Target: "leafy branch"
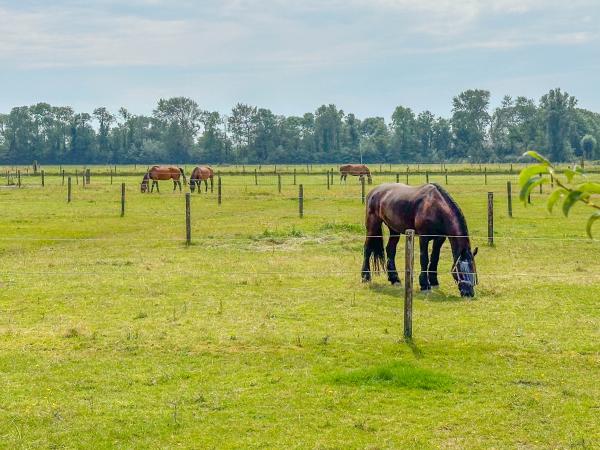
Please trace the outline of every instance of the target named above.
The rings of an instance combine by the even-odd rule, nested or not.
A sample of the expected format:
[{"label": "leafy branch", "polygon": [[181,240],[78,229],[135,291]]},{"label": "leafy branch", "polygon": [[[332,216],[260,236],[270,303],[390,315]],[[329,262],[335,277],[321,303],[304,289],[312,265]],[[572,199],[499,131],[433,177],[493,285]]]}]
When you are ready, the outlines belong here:
[{"label": "leafy branch", "polygon": [[582,203],[596,210],[588,219],[586,229],[588,236],[592,239],[592,227],[595,221],[600,219],[600,205],[594,202],[593,195],[600,195],[600,184],[592,182],[574,184],[575,177],[585,176],[582,168],[576,166],[566,169],[561,176],[549,160],[535,151],[528,151],[522,156],[529,156],[539,161],[539,164],[527,167],[520,172],[519,181],[521,188],[519,197],[526,205],[528,197],[534,188],[543,184],[547,184],[549,180],[543,176],[548,174],[557,186],[548,199],[547,204],[548,211],[552,212],[557,203],[562,200],[562,211],[566,218],[572,207],[578,203]]}]

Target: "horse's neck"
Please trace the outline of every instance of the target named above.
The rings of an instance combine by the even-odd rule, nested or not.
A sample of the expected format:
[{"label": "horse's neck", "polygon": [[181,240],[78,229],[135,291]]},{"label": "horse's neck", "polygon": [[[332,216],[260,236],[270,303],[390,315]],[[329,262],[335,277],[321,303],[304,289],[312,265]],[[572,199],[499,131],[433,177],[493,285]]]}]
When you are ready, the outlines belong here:
[{"label": "horse's neck", "polygon": [[447,235],[448,235],[454,258],[456,260],[463,250],[470,247],[470,241],[467,230],[463,229],[457,221],[453,221],[453,224],[449,228]]}]

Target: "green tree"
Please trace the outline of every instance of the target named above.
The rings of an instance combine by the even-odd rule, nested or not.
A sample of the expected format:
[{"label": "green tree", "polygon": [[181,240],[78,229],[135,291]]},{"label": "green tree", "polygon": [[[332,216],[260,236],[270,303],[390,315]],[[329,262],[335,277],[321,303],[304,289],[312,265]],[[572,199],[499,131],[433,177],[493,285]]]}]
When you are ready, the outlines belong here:
[{"label": "green tree", "polygon": [[459,159],[468,158],[473,162],[480,162],[486,159],[486,152],[485,145],[487,134],[487,128],[491,119],[488,111],[490,95],[489,91],[476,89],[477,90],[468,90],[461,93],[453,99],[452,120],[452,127],[454,135],[454,157]]},{"label": "green tree", "polygon": [[198,105],[194,100],[184,97],[176,97],[168,99],[160,99],[156,108],[153,112],[153,116],[157,121],[162,131],[162,140],[163,144],[169,151],[176,163],[177,162],[188,161],[200,127],[201,111]]},{"label": "green tree", "polygon": [[587,134],[581,140],[581,146],[584,158],[590,159],[594,159],[595,155],[595,150],[597,146],[597,142],[595,138],[591,135]]},{"label": "green tree", "polygon": [[573,152],[568,140],[574,122],[575,108],[577,101],[575,98],[559,88],[551,90],[540,99],[540,107],[545,124],[545,132],[546,144],[550,155],[550,159],[554,161],[563,161],[572,159]]},{"label": "green tree", "polygon": [[416,127],[416,119],[412,110],[406,107],[398,106],[392,115],[391,126],[392,134],[391,155],[394,160],[405,161],[415,161],[418,156],[417,153],[418,149]]}]

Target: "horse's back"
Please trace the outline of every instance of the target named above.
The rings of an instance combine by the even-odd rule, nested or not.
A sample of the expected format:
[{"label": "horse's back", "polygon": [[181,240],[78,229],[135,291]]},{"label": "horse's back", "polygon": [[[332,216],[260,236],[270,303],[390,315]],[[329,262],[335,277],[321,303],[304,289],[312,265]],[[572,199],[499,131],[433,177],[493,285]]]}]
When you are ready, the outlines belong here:
[{"label": "horse's back", "polygon": [[363,164],[348,164],[340,166],[340,171],[341,173],[345,173],[353,175],[362,175],[369,174],[370,172],[367,166]]},{"label": "horse's back", "polygon": [[434,185],[428,184],[417,186],[411,186],[399,183],[387,183],[378,186],[368,193],[367,200],[367,216],[375,214],[391,229],[401,233],[408,229],[413,229],[418,228],[424,209],[426,209],[430,198],[436,195],[437,189]]}]

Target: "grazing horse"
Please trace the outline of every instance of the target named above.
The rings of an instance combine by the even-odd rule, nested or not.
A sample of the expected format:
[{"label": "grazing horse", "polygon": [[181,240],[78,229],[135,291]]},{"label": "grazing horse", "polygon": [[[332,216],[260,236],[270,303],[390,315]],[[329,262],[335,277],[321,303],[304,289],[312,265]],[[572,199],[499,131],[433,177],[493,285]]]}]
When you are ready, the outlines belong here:
[{"label": "grazing horse", "polygon": [[[417,187],[396,183],[389,183],[378,186],[369,193],[366,200],[366,239],[364,247],[364,258],[362,270],[362,279],[366,282],[371,280],[370,258],[373,260],[375,270],[383,269],[385,260],[382,230],[382,223],[386,224],[390,231],[390,237],[386,247],[387,261],[385,265],[389,281],[393,284],[400,283],[395,264],[396,248],[401,234],[412,228],[419,235],[421,271],[419,277],[421,291],[426,291],[439,286],[437,273],[441,247],[448,237],[453,256],[452,274],[462,297],[474,297],[477,280],[476,269],[474,257],[477,253],[477,248],[472,252],[466,221],[460,208],[447,191],[437,184],[427,184]],[[429,259],[429,241],[433,241],[431,259]]]},{"label": "grazing horse", "polygon": [[211,187],[213,183],[214,173],[213,168],[206,166],[196,166],[193,170],[190,176],[190,182],[189,184],[191,192],[194,192],[196,184],[197,185],[199,195],[201,192],[201,184],[204,180],[205,188],[205,192],[209,191],[208,190],[208,184],[207,180],[211,180]]},{"label": "grazing horse", "polygon": [[184,182],[186,181],[185,174],[182,168],[162,166],[153,166],[145,174],[141,183],[141,193],[144,193],[148,191],[149,180],[152,180],[152,184],[150,192],[153,192],[155,185],[158,193],[159,191],[159,187],[158,180],[168,180],[172,179],[174,185],[173,190],[175,191],[178,186],[180,191],[182,191],[182,187],[180,177],[183,177]]},{"label": "grazing horse", "polygon": [[347,175],[358,176],[362,178],[366,175],[368,180],[368,184],[372,184],[372,180],[371,176],[370,171],[366,165],[362,164],[346,164],[348,165],[343,165],[339,168],[341,176],[340,177],[340,181],[346,181]]}]

